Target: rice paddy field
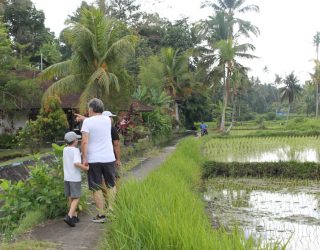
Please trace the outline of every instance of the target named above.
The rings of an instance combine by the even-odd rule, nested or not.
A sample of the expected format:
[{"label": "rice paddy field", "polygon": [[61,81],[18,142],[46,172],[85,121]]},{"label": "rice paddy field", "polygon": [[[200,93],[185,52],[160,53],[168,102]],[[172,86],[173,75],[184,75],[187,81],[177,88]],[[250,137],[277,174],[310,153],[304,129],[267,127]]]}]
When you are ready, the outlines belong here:
[{"label": "rice paddy field", "polygon": [[[276,171],[271,178],[228,177],[218,176],[206,180],[204,198],[207,203],[213,227],[231,229],[238,228],[244,231],[246,239],[251,236],[263,245],[277,243],[286,249],[298,250],[309,249],[313,250],[320,249],[320,182],[317,180],[293,178],[288,179],[280,178]],[[260,163],[266,165],[265,163],[272,162],[289,168],[292,165],[299,165],[300,168],[317,166],[320,161],[320,145],[318,137],[248,137],[234,138],[205,138],[202,150],[208,161],[224,164],[235,165],[240,168],[243,164],[251,163],[258,168]],[[309,161],[313,163],[308,165]]]},{"label": "rice paddy field", "polygon": [[204,155],[210,160],[220,162],[271,162],[286,161],[309,162],[320,162],[320,142],[319,138],[314,136],[315,137],[262,137],[226,138],[219,138],[208,140],[204,146]]}]

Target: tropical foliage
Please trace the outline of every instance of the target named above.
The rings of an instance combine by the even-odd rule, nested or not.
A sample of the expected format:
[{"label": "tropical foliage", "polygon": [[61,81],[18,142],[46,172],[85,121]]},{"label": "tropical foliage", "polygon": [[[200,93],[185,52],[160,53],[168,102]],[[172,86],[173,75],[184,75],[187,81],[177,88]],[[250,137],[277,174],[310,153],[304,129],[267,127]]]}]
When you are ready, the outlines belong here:
[{"label": "tropical foliage", "polygon": [[74,22],[70,21],[70,25],[67,29],[68,36],[73,50],[72,59],[52,65],[41,73],[40,79],[49,79],[60,78],[44,93],[44,98],[54,94],[60,95],[75,92],[81,93],[80,104],[81,109],[85,111],[85,105],[89,99],[94,97],[105,98],[108,96],[111,87],[119,91],[121,83],[118,76],[121,72],[120,68],[124,63],[124,59],[128,53],[134,53],[133,45],[135,37],[129,34],[129,31],[118,21],[105,17],[103,13],[97,9],[84,9],[81,13],[79,22]]}]

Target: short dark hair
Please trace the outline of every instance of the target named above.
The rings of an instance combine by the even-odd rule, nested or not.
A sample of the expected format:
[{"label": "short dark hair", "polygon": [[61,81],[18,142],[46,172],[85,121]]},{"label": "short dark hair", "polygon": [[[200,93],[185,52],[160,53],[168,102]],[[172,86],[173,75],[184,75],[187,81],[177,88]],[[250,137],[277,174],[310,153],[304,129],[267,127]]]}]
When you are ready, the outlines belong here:
[{"label": "short dark hair", "polygon": [[65,140],[65,141],[68,146],[72,145],[75,141],[75,140],[70,142]]},{"label": "short dark hair", "polygon": [[92,99],[88,102],[88,106],[89,110],[91,108],[94,113],[102,113],[104,110],[104,106],[103,102],[99,99],[98,98],[94,98]]}]

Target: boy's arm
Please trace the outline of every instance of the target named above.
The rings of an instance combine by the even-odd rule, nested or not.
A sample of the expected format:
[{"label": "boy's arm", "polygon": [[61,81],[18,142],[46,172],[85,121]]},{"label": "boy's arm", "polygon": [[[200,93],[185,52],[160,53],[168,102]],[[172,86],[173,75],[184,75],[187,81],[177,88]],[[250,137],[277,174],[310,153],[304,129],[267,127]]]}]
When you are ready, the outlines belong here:
[{"label": "boy's arm", "polygon": [[89,170],[89,166],[84,165],[80,163],[74,163],[74,165],[78,168],[82,170],[87,171]]}]

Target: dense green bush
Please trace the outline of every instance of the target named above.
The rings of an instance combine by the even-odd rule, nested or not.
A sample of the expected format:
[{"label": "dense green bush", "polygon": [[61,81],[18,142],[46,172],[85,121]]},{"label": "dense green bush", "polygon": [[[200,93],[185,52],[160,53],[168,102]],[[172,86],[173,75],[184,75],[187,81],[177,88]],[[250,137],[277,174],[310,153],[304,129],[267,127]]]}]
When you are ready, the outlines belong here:
[{"label": "dense green bush", "polygon": [[1,134],[0,137],[0,149],[8,149],[12,148],[16,145],[17,141],[16,140],[16,136],[11,134]]},{"label": "dense green bush", "polygon": [[240,120],[242,121],[246,121],[255,120],[256,118],[256,113],[251,112],[247,112],[247,113],[242,114]]},{"label": "dense green bush", "polygon": [[265,120],[270,121],[277,119],[276,118],[276,113],[272,112],[270,112],[264,115]]},{"label": "dense green bush", "polygon": [[220,162],[210,161],[203,164],[203,178],[208,178],[217,176],[232,177],[271,177],[288,178],[311,179],[320,179],[320,164],[312,162],[248,162],[244,163],[240,162],[222,163]]},{"label": "dense green bush", "polygon": [[148,113],[144,113],[143,115],[143,119],[145,123],[145,125],[150,131],[150,132],[152,139],[156,139],[163,136],[169,136],[172,130],[172,123],[171,118],[169,115],[162,113],[160,109],[156,109],[153,111]]},{"label": "dense green bush", "polygon": [[294,119],[289,121],[286,127],[287,130],[291,130],[304,131],[316,130],[320,131],[320,124],[319,120],[315,119],[309,119],[301,117],[298,117]]},{"label": "dense green bush", "polygon": [[66,199],[64,198],[63,173],[60,162],[59,161],[50,166],[40,163],[33,167],[31,169],[29,178],[25,181],[21,181],[14,183],[8,180],[0,180],[0,187],[2,191],[0,194],[0,198],[4,203],[0,210],[1,217],[0,220],[0,231],[5,232],[3,231],[9,232],[14,229],[19,225],[19,221],[22,220],[29,211],[41,210],[45,210],[46,217],[53,218],[60,214],[66,210]]},{"label": "dense green bush", "polygon": [[36,121],[29,121],[26,126],[18,135],[19,145],[23,147],[28,147],[31,151],[33,153],[38,151],[44,142],[52,142],[56,140],[54,139],[59,139],[63,138],[64,134],[68,128],[68,124],[66,116],[60,106],[60,102],[59,97],[51,96],[45,102]]},{"label": "dense green bush", "polygon": [[[39,161],[36,165],[30,168],[29,177],[25,180],[21,180],[17,182],[1,179],[0,182],[0,200],[4,202],[0,209],[0,232],[10,236],[14,232],[19,232],[30,225],[30,218],[37,218],[38,222],[42,218],[53,218],[65,213],[67,209],[67,201],[64,195],[62,160],[62,156],[63,146],[53,145],[53,149],[55,153],[55,160],[49,165]],[[82,197],[81,203],[81,207],[84,208],[86,197]]]}]

